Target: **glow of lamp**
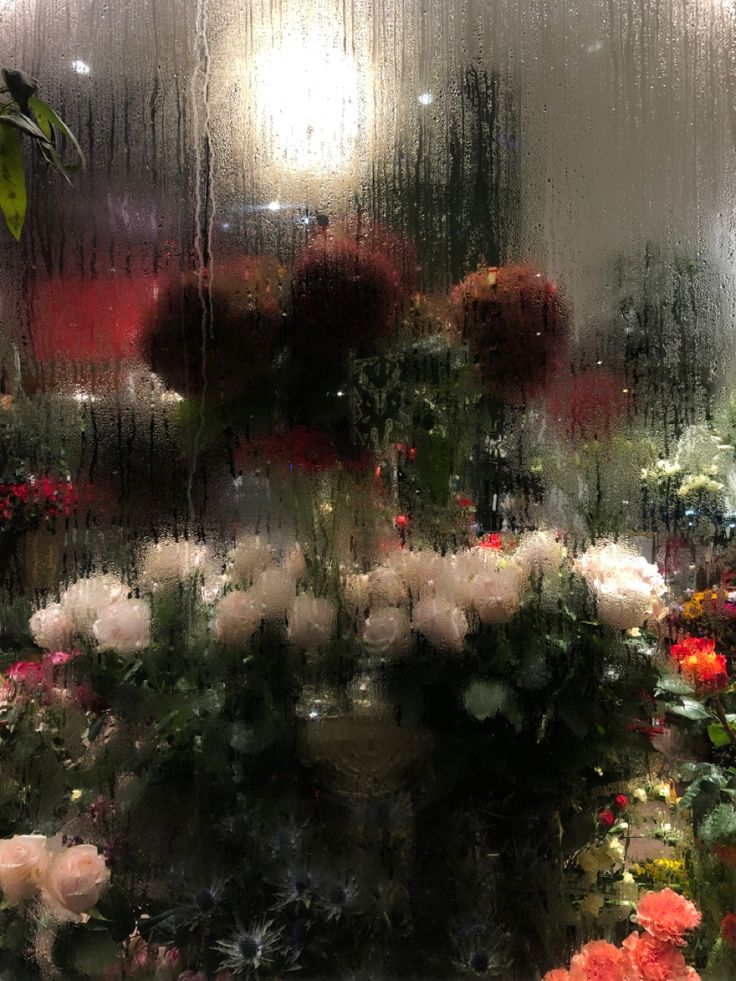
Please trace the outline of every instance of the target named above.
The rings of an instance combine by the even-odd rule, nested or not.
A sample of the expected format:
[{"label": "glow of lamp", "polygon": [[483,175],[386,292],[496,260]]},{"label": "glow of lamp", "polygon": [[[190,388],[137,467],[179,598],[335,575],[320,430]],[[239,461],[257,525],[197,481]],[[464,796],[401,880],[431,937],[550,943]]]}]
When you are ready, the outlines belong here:
[{"label": "glow of lamp", "polygon": [[274,163],[288,172],[320,174],[345,168],[354,151],[359,128],[359,83],[356,63],[338,45],[315,33],[303,35],[288,34],[271,48],[263,50],[256,59],[253,78],[257,128],[271,148]]}]

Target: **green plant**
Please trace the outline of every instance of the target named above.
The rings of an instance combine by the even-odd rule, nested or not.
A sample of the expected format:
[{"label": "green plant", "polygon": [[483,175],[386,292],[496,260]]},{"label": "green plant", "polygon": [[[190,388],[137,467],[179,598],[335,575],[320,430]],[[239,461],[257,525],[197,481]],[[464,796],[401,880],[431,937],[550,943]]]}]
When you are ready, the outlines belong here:
[{"label": "green plant", "polygon": [[[84,155],[74,135],[52,107],[38,97],[36,81],[19,70],[2,69],[3,85],[0,89],[0,206],[10,233],[18,241],[24,225],[27,203],[26,181],[22,151],[21,136],[29,137],[48,164],[53,166],[71,184],[70,173],[84,167]],[[60,149],[61,137],[73,148],[75,158],[72,164],[64,163]]]}]

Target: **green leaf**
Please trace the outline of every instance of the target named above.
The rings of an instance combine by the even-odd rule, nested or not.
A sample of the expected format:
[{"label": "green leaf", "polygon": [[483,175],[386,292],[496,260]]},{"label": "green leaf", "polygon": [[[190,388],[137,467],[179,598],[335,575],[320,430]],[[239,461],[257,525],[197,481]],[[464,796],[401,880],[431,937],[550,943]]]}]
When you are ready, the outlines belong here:
[{"label": "green leaf", "polygon": [[26,214],[27,200],[20,136],[18,130],[0,125],[0,208],[5,218],[8,229],[16,240],[20,238]]},{"label": "green leaf", "polygon": [[118,953],[117,945],[107,930],[94,930],[86,933],[74,946],[71,962],[74,969],[84,976],[96,976],[102,973],[115,959]]},{"label": "green leaf", "polygon": [[683,697],[681,703],[677,705],[668,706],[668,710],[676,714],[694,721],[706,720],[711,718],[710,714],[699,701],[687,697]]},{"label": "green leaf", "polygon": [[661,676],[657,683],[656,691],[666,693],[681,695],[691,695],[695,692],[693,688],[680,674],[667,674]]},{"label": "green leaf", "polygon": [[[42,125],[41,120],[43,120],[45,124],[53,127],[65,136],[75,150],[79,160],[79,168],[85,167],[85,159],[81,148],[75,136],[66,124],[59,116],[52,107],[35,95],[29,99],[29,105],[39,123],[39,127]],[[77,169],[73,168],[67,166],[67,169]]]},{"label": "green leaf", "polygon": [[14,113],[7,115],[0,115],[0,123],[4,126],[11,127],[21,131],[32,138],[46,144],[46,137],[43,131],[31,118],[19,113]]},{"label": "green leaf", "polygon": [[697,832],[699,837],[708,845],[713,845],[718,842],[736,835],[736,810],[731,804],[723,803],[715,807],[702,821]]},{"label": "green leaf", "polygon": [[35,80],[20,70],[10,69],[2,69],[2,75],[7,89],[14,100],[23,112],[27,112],[30,98],[34,95],[37,90],[37,84]]},{"label": "green leaf", "polygon": [[729,736],[726,731],[724,726],[720,723],[713,723],[708,726],[708,735],[712,744],[717,747],[727,746],[730,741]]}]

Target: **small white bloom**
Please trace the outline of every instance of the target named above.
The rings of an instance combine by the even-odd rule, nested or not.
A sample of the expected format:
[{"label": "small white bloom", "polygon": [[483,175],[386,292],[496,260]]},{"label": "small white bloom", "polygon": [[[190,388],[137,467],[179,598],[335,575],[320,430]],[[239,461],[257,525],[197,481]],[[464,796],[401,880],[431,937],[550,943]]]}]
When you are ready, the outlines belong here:
[{"label": "small white bloom", "polygon": [[447,650],[458,653],[462,651],[469,624],[464,612],[444,598],[428,596],[415,605],[413,613],[413,628],[420,633],[434,646],[441,650]]},{"label": "small white bloom", "polygon": [[29,624],[32,635],[36,644],[45,650],[50,651],[65,649],[70,645],[74,634],[74,623],[71,616],[60,603],[51,603],[39,610],[31,616]]},{"label": "small white bloom", "polygon": [[407,614],[403,609],[394,607],[385,607],[371,612],[366,621],[363,637],[363,642],[371,653],[378,655],[399,655],[405,653],[411,645],[411,625]]},{"label": "small white bloom", "polygon": [[591,918],[597,918],[605,903],[605,897],[600,893],[592,892],[587,894],[580,903],[580,909],[583,914]]},{"label": "small white bloom", "polygon": [[150,641],[150,608],[145,600],[127,599],[118,599],[102,610],[92,629],[101,651],[113,651],[120,654],[132,654],[148,648]]},{"label": "small white bloom", "polygon": [[288,624],[289,638],[296,646],[306,650],[313,650],[326,646],[329,642],[334,628],[336,613],[334,605],[327,599],[314,597],[311,593],[303,593],[297,596],[288,615]]}]

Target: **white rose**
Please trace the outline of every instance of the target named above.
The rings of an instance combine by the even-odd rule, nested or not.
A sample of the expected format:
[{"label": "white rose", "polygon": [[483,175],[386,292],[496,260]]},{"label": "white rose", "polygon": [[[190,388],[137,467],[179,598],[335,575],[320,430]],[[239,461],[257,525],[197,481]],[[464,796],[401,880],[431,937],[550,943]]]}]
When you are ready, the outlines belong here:
[{"label": "white rose", "polygon": [[60,603],[51,603],[32,615],[29,622],[30,629],[36,644],[45,650],[50,651],[65,649],[70,645],[74,634],[74,622],[71,616]]},{"label": "white rose", "polygon": [[432,582],[435,594],[441,596],[456,606],[467,607],[472,606],[472,590],[471,586],[474,564],[470,558],[468,550],[455,555],[447,555],[439,560],[436,572]]},{"label": "white rose", "polygon": [[111,651],[121,654],[132,654],[146,649],[150,643],[150,609],[148,603],[143,600],[129,599],[119,599],[107,605],[93,625],[93,633],[101,651]]},{"label": "white rose", "polygon": [[404,549],[391,556],[385,565],[396,571],[406,586],[411,590],[412,596],[416,599],[422,596],[434,594],[437,580],[442,576],[443,570],[442,560],[438,554],[431,550],[421,550],[411,551]]},{"label": "white rose", "polygon": [[381,655],[399,655],[405,653],[411,645],[411,627],[409,619],[404,609],[389,607],[385,607],[371,612],[366,621],[363,637],[363,642],[372,654]]},{"label": "white rose", "polygon": [[597,604],[598,617],[601,622],[616,630],[628,630],[640,626],[651,612],[652,602],[651,590],[640,584],[623,580],[609,579],[598,583],[594,588]]},{"label": "white rose", "polygon": [[177,540],[169,538],[149,546],[143,553],[141,559],[141,582],[152,588],[171,585],[190,579],[198,575],[203,576],[210,570],[211,559],[205,546],[196,544],[187,540]]},{"label": "white rose", "polygon": [[576,570],[584,577],[596,599],[599,619],[614,629],[627,630],[638,627],[654,612],[660,612],[665,583],[656,566],[648,562],[631,548],[615,542],[602,546],[594,546],[581,555],[575,563]]},{"label": "white rose", "polygon": [[47,838],[42,835],[17,835],[7,839],[0,840],[0,887],[6,900],[15,903],[31,898],[37,893],[39,882],[49,861],[50,856],[47,847]]},{"label": "white rose", "polygon": [[113,575],[105,574],[81,579],[68,587],[61,597],[61,605],[73,620],[75,629],[81,633],[89,635],[93,624],[98,618],[101,610],[107,607],[111,603],[126,596],[129,591],[127,586]]},{"label": "white rose", "polygon": [[383,606],[397,606],[407,601],[408,597],[407,589],[398,573],[394,570],[383,566],[379,566],[368,573],[366,582],[368,595],[369,605],[375,608]]},{"label": "white rose", "polygon": [[103,857],[99,854],[96,847],[90,844],[83,844],[64,849],[49,863],[42,878],[42,889],[43,897],[54,910],[79,915],[87,912],[95,906],[108,885],[110,874]]},{"label": "white rose", "polygon": [[289,639],[297,646],[305,650],[311,650],[326,646],[330,639],[334,628],[336,611],[332,603],[326,599],[316,598],[311,593],[301,593],[295,600],[288,617]]},{"label": "white rose", "polygon": [[296,595],[296,582],[284,569],[275,568],[266,570],[259,575],[250,592],[256,605],[260,604],[263,617],[267,620],[283,618],[289,608],[293,605]]},{"label": "white rose", "polygon": [[238,540],[234,549],[230,552],[228,564],[228,575],[231,582],[241,586],[250,586],[258,575],[272,565],[273,557],[271,548],[267,541],[258,536],[244,536]]},{"label": "white rose", "polygon": [[495,624],[507,622],[518,611],[521,600],[523,572],[514,561],[487,570],[473,579],[470,585],[472,604],[484,624]]},{"label": "white rose", "polygon": [[557,573],[566,554],[566,550],[563,544],[557,538],[554,532],[539,530],[522,535],[519,546],[514,554],[514,558],[523,568],[526,580],[533,575],[551,577]]},{"label": "white rose", "polygon": [[232,591],[224,596],[217,606],[213,630],[213,634],[217,640],[226,646],[233,647],[245,646],[259,628],[263,615],[262,605],[256,602],[250,591]]},{"label": "white rose", "polygon": [[429,596],[419,601],[414,607],[413,622],[414,629],[423,634],[430,644],[442,650],[461,653],[468,628],[467,619],[463,611],[442,597],[433,597]]}]

